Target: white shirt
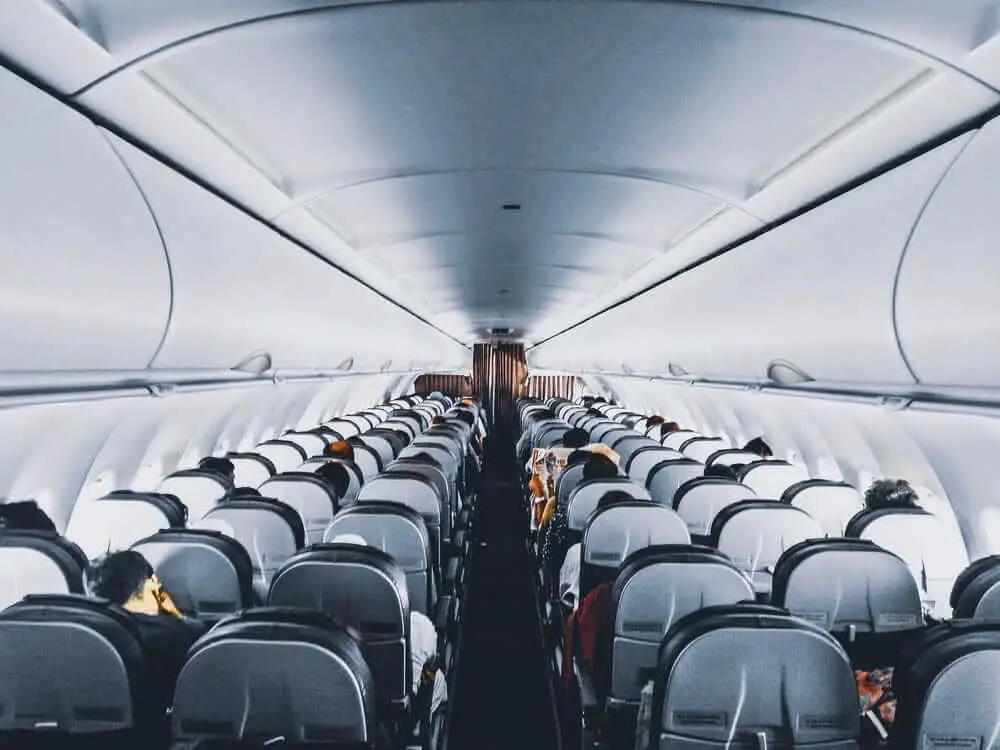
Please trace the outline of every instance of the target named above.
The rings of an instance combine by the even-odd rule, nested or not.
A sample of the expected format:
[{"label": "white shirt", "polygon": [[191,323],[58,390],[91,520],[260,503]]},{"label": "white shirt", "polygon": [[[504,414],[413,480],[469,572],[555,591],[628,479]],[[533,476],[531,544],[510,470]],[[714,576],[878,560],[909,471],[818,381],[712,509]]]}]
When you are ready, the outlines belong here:
[{"label": "white shirt", "polygon": [[[414,695],[418,692],[422,679],[423,668],[426,662],[437,654],[437,632],[431,620],[425,615],[419,612],[411,611],[410,616],[410,631],[413,689]],[[431,702],[431,709],[432,715],[447,698],[447,685],[443,674],[443,670],[439,669],[436,673]]]},{"label": "white shirt", "polygon": [[576,543],[567,550],[560,572],[559,581],[559,596],[562,601],[576,610],[579,604],[579,584],[581,561],[581,543]]}]

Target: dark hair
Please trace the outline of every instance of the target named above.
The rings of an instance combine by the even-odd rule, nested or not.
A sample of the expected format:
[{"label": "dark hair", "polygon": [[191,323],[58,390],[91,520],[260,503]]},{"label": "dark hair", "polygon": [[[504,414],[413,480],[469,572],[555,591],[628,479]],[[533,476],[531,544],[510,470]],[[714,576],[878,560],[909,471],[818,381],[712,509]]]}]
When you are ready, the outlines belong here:
[{"label": "dark hair", "polygon": [[917,507],[918,494],[905,479],[882,479],[874,481],[865,493],[864,499],[866,507],[870,510],[899,507]]},{"label": "dark hair", "polygon": [[258,498],[262,496],[258,489],[251,487],[235,487],[226,494],[224,500],[229,500],[241,498]]},{"label": "dark hair", "polygon": [[92,595],[107,599],[116,604],[123,605],[131,598],[141,593],[146,580],[153,576],[154,570],[144,556],[133,550],[125,550],[109,554],[93,562],[88,568],[86,576],[89,591]]},{"label": "dark hair", "polygon": [[613,478],[618,476],[618,469],[613,461],[603,454],[593,453],[587,460],[584,466],[583,475],[584,480],[604,479]]},{"label": "dark hair", "polygon": [[347,493],[350,485],[350,477],[347,467],[340,463],[332,460],[321,465],[313,472],[333,487],[338,499],[343,499]]},{"label": "dark hair", "polygon": [[756,437],[748,442],[743,448],[743,450],[760,455],[765,458],[771,457],[773,456],[773,452],[770,446],[764,441],[762,437]]},{"label": "dark hair", "polygon": [[666,434],[674,432],[680,431],[680,425],[675,421],[665,421],[661,426],[661,434]]},{"label": "dark hair", "polygon": [[57,532],[57,528],[51,519],[37,504],[34,500],[13,502],[0,502],[0,528]]},{"label": "dark hair", "polygon": [[563,435],[562,441],[564,446],[568,448],[581,448],[588,444],[589,440],[589,436],[587,432],[580,428],[572,428]]},{"label": "dark hair", "polygon": [[594,455],[593,451],[577,449],[568,455],[566,462],[566,468],[572,465],[579,463],[586,462],[590,457]]},{"label": "dark hair", "polygon": [[665,420],[662,416],[658,415],[653,415],[647,418],[646,424],[646,428],[650,427],[664,424]]},{"label": "dark hair", "polygon": [[540,421],[552,419],[556,419],[558,417],[553,410],[549,408],[545,408],[535,413],[535,421]]},{"label": "dark hair", "polygon": [[323,456],[341,458],[354,461],[354,444],[349,440],[339,440],[328,444],[324,450]]},{"label": "dark hair", "polygon": [[635,500],[633,496],[622,490],[612,490],[603,494],[599,500],[597,506],[597,510],[603,509],[612,505]]},{"label": "dark hair", "polygon": [[730,479],[736,479],[736,472],[733,467],[722,464],[711,464],[706,467],[704,471],[704,477],[714,477]]},{"label": "dark hair", "polygon": [[459,420],[463,421],[466,425],[470,427],[474,427],[476,419],[474,415],[470,412],[464,409],[458,411],[455,415]]},{"label": "dark hair", "polygon": [[444,415],[435,415],[431,421],[431,425],[444,425],[448,423]]},{"label": "dark hair", "polygon": [[199,461],[199,468],[225,476],[231,479],[235,476],[235,466],[229,458],[208,456]]}]

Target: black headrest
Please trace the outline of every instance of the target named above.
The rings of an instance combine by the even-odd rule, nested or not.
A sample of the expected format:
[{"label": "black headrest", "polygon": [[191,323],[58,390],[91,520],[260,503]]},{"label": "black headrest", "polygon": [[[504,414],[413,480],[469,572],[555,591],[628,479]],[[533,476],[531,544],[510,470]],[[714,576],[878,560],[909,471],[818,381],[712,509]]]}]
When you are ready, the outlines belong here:
[{"label": "black headrest", "polygon": [[306,450],[293,441],[278,439],[273,439],[262,442],[260,445],[269,445],[290,447],[297,451],[304,462],[309,457]]},{"label": "black headrest", "polygon": [[963,570],[957,577],[953,585],[949,600],[950,606],[954,609],[958,607],[958,603],[965,590],[974,580],[987,571],[1000,567],[1000,555],[990,555],[974,561]]},{"label": "black headrest", "polygon": [[[137,492],[126,490],[115,490],[98,499],[98,501],[126,500],[146,503],[156,506],[166,516],[170,527],[184,527],[188,517],[188,510],[185,504],[175,496],[167,493],[145,492]],[[213,479],[219,476],[211,472]]]},{"label": "black headrest", "polygon": [[225,457],[231,459],[240,459],[251,460],[261,464],[272,476],[277,472],[276,468],[273,462],[268,458],[257,453],[249,452],[228,452]]},{"label": "black headrest", "polygon": [[237,497],[235,498],[226,498],[218,507],[249,509],[260,509],[267,510],[276,514],[283,518],[291,528],[297,549],[305,547],[305,527],[301,516],[294,508],[275,498],[267,497],[247,498]]},{"label": "black headrest", "polygon": [[863,510],[853,516],[848,523],[843,536],[856,538],[860,536],[868,526],[877,520],[890,515],[918,515],[931,516],[929,512],[917,507],[892,507],[872,510]]}]

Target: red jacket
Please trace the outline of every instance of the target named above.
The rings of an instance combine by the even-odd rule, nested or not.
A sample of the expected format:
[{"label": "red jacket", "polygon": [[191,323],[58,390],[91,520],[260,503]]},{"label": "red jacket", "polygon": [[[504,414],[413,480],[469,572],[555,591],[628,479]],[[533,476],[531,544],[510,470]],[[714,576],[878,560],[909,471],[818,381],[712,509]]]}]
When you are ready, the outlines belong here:
[{"label": "red jacket", "polygon": [[590,669],[596,681],[595,656],[600,638],[604,638],[610,625],[612,598],[612,583],[605,583],[597,587],[587,594],[567,622],[563,645],[563,660],[562,664],[563,678],[567,689],[572,689],[574,680],[573,671],[573,655],[579,657]]}]

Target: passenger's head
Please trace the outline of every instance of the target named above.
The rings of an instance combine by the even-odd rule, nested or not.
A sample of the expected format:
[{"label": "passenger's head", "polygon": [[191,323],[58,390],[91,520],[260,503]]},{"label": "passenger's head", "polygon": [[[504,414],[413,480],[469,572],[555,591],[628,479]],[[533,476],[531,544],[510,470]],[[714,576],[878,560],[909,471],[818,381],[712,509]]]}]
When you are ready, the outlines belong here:
[{"label": "passenger's head", "polygon": [[635,500],[633,496],[626,492],[621,490],[612,490],[603,494],[599,500],[596,509],[601,510],[612,505]]},{"label": "passenger's head", "polygon": [[600,479],[607,479],[619,476],[617,467],[613,461],[604,455],[593,453],[584,464],[583,477],[585,481]]},{"label": "passenger's head", "polygon": [[674,432],[680,431],[680,425],[675,421],[665,421],[661,426],[661,434],[665,435]]},{"label": "passenger's head", "polygon": [[475,416],[467,410],[460,410],[455,414],[456,418],[463,422],[470,427],[475,427]]},{"label": "passenger's head", "polygon": [[566,467],[579,463],[585,463],[590,457],[594,455],[592,451],[577,449],[568,455],[566,462]]},{"label": "passenger's head", "polygon": [[350,478],[347,467],[338,462],[332,461],[324,463],[317,468],[314,473],[333,487],[338,499],[343,499],[347,493],[350,485]]},{"label": "passenger's head", "polygon": [[34,500],[14,502],[0,502],[0,528],[57,532],[56,526],[49,516],[39,507]]},{"label": "passenger's head", "polygon": [[107,599],[133,612],[145,614],[156,614],[160,612],[159,598],[161,587],[155,576],[153,568],[143,555],[133,550],[127,550],[111,553],[100,559],[93,562],[87,571],[87,582],[90,593],[95,596]]},{"label": "passenger's head", "polygon": [[563,444],[566,448],[571,448],[576,449],[581,448],[587,445],[589,441],[589,436],[587,432],[580,428],[573,428],[564,433],[562,440]]},{"label": "passenger's head", "polygon": [[665,423],[665,419],[659,415],[653,415],[647,418],[646,423],[647,428],[652,427],[657,425],[661,425]]},{"label": "passenger's head", "polygon": [[864,499],[866,507],[870,510],[876,510],[886,508],[909,508],[918,507],[919,496],[906,480],[898,479],[881,479],[874,482],[865,493]]},{"label": "passenger's head", "polygon": [[235,467],[232,461],[226,458],[220,457],[205,457],[199,463],[199,468],[208,471],[210,471],[228,478],[232,482],[235,477]]},{"label": "passenger's head", "polygon": [[722,464],[711,464],[706,467],[703,476],[730,479],[736,480],[736,474],[732,467]]},{"label": "passenger's head", "polygon": [[743,448],[744,451],[751,452],[759,455],[763,458],[769,458],[773,456],[773,452],[770,446],[764,441],[762,437],[756,437],[748,442]]},{"label": "passenger's head", "polygon": [[448,420],[442,415],[435,415],[431,421],[431,426],[446,425]]},{"label": "passenger's head", "polygon": [[243,487],[235,487],[226,494],[225,499],[228,500],[244,498],[252,499],[261,497],[261,494],[258,489],[251,487],[245,486]]},{"label": "passenger's head", "polygon": [[324,451],[324,456],[338,458],[351,461],[354,461],[354,447],[350,442],[342,440],[338,440],[327,445]]}]

